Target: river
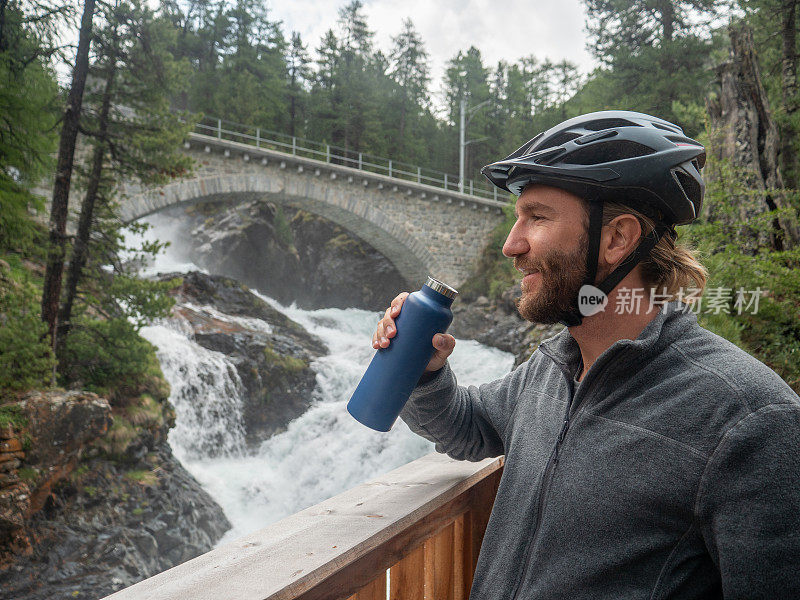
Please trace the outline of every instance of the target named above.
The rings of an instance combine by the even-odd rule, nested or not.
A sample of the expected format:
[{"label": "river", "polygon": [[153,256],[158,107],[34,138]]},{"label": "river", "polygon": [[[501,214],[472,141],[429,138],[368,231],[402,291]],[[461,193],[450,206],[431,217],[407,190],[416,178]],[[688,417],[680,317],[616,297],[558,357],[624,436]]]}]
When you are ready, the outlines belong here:
[{"label": "river", "polygon": [[[346,410],[346,403],[374,353],[370,341],[380,313],[356,309],[301,310],[295,306],[282,306],[272,299],[252,291],[324,341],[330,352],[310,364],[317,377],[310,409],[289,424],[286,430],[267,439],[254,451],[245,450],[241,393],[242,387],[234,365],[222,354],[204,348],[193,342],[189,326],[174,318],[142,328],[141,334],[156,346],[163,372],[172,387],[170,399],[176,409],[176,426],[170,431],[169,442],[176,457],[220,505],[233,526],[219,543],[226,543],[433,451],[433,444],[414,434],[399,418],[390,433],[377,433],[357,423]],[[514,363],[513,355],[469,340],[458,340],[450,362],[462,385],[479,384],[505,375]],[[189,260],[176,242],[141,273],[201,270]],[[172,222],[151,217],[152,228],[144,237],[163,240],[180,239]],[[269,328],[269,323],[247,318],[247,326]],[[241,322],[242,318],[223,315],[216,311],[216,317]]]}]

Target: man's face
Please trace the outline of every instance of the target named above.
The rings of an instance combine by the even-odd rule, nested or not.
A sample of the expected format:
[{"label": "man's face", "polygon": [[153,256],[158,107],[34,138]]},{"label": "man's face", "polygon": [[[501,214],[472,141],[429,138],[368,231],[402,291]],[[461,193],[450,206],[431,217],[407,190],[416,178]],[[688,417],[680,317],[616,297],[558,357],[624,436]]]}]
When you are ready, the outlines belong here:
[{"label": "man's face", "polygon": [[529,185],[517,200],[515,212],[517,219],[503,247],[503,255],[514,259],[514,266],[524,274],[521,286],[522,296],[517,307],[522,317],[529,321],[546,324],[556,323],[566,318],[572,311],[586,272],[586,256],[588,241],[585,226],[586,214],[580,199],[572,194],[558,188],[538,185]]}]

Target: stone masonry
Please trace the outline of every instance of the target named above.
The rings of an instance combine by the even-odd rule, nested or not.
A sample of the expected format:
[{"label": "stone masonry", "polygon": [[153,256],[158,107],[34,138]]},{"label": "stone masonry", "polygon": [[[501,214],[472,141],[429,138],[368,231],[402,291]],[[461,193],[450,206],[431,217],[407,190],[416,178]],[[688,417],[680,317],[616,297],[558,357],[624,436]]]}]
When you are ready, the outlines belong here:
[{"label": "stone masonry", "polygon": [[129,222],[172,206],[224,200],[233,203],[255,199],[302,208],[338,224],[385,255],[410,284],[422,284],[428,274],[456,287],[463,283],[487,242],[490,232],[502,219],[503,202],[479,198],[414,182],[199,134],[192,133],[183,147],[196,163],[193,176],[148,190],[132,184],[123,187],[122,218]]}]

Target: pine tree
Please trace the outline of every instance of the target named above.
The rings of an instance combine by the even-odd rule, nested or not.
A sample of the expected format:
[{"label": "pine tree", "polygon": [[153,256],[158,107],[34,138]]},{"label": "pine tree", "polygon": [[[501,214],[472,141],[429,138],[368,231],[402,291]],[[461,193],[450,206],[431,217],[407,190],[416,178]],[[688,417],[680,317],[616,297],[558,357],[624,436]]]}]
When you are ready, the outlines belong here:
[{"label": "pine tree", "polygon": [[[134,297],[138,288],[146,296],[151,294],[153,285],[120,271],[111,279],[102,265],[115,262],[114,255],[119,252],[120,226],[114,199],[117,181],[139,181],[146,184],[163,182],[186,171],[192,162],[178,150],[191,124],[191,115],[171,113],[168,99],[178,91],[187,74],[185,64],[175,61],[167,49],[173,33],[165,21],[159,21],[141,0],[116,0],[113,5],[100,5],[101,24],[96,31],[95,60],[91,67],[92,80],[98,82],[87,95],[81,128],[93,148],[90,163],[80,170],[85,191],[80,212],[77,235],[72,249],[64,300],[60,307],[58,355],[62,358],[73,319],[73,308],[80,286],[94,291],[82,295],[84,306],[90,306],[111,318],[148,313]],[[127,278],[128,282],[125,301],[121,304],[112,290]],[[104,251],[93,253],[92,239],[106,239]]]},{"label": "pine tree", "polygon": [[[712,52],[712,39],[708,31],[708,25],[717,14],[720,0],[648,0],[637,2],[630,0],[586,0],[588,16],[587,30],[593,39],[591,49],[607,69],[602,80],[613,89],[606,94],[615,99],[617,107],[650,113],[674,121],[681,120],[674,110],[674,103],[701,104],[706,87],[711,79],[711,73],[702,68]],[[683,123],[691,134],[696,134],[702,123]]]},{"label": "pine tree", "polygon": [[394,138],[390,143],[393,155],[401,155],[418,154],[418,152],[407,150],[416,145],[417,139],[409,139],[415,136],[409,132],[408,121],[417,121],[428,106],[430,76],[429,72],[428,55],[422,40],[410,19],[403,21],[403,29],[399,35],[392,38],[393,46],[390,56],[391,64],[389,74],[395,85],[392,115],[396,121],[396,127],[392,127]]},{"label": "pine tree", "polygon": [[306,86],[311,79],[312,73],[310,66],[311,61],[306,48],[299,33],[295,31],[292,35],[287,56],[287,65],[288,87],[287,92],[289,99],[289,133],[293,136],[297,135],[299,119],[303,125],[305,120],[306,96]]}]

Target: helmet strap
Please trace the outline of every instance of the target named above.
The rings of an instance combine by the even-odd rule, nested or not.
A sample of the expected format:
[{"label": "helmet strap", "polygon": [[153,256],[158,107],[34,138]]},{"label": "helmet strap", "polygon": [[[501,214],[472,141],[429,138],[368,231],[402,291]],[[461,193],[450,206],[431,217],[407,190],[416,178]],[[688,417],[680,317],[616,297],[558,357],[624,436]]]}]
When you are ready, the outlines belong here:
[{"label": "helmet strap", "polygon": [[[598,259],[601,236],[602,224],[603,204],[602,200],[589,200],[589,216],[588,239],[586,259],[586,274],[582,285],[595,285],[595,279],[597,275]],[[564,318],[561,323],[568,327],[580,325],[583,317],[579,310],[578,299],[577,297],[573,299],[573,305],[571,313]]]},{"label": "helmet strap", "polygon": [[[664,233],[669,233],[674,240],[676,236],[675,229],[659,222],[655,229],[649,233],[632,253],[627,256],[623,262],[600,283],[595,283],[597,272],[602,225],[603,200],[594,200],[589,202],[589,217],[588,240],[586,262],[586,275],[582,285],[591,285],[597,287],[607,296],[634,267],[646,257]],[[568,327],[580,325],[583,317],[578,306],[578,298],[575,297],[572,313],[560,322]]]}]

